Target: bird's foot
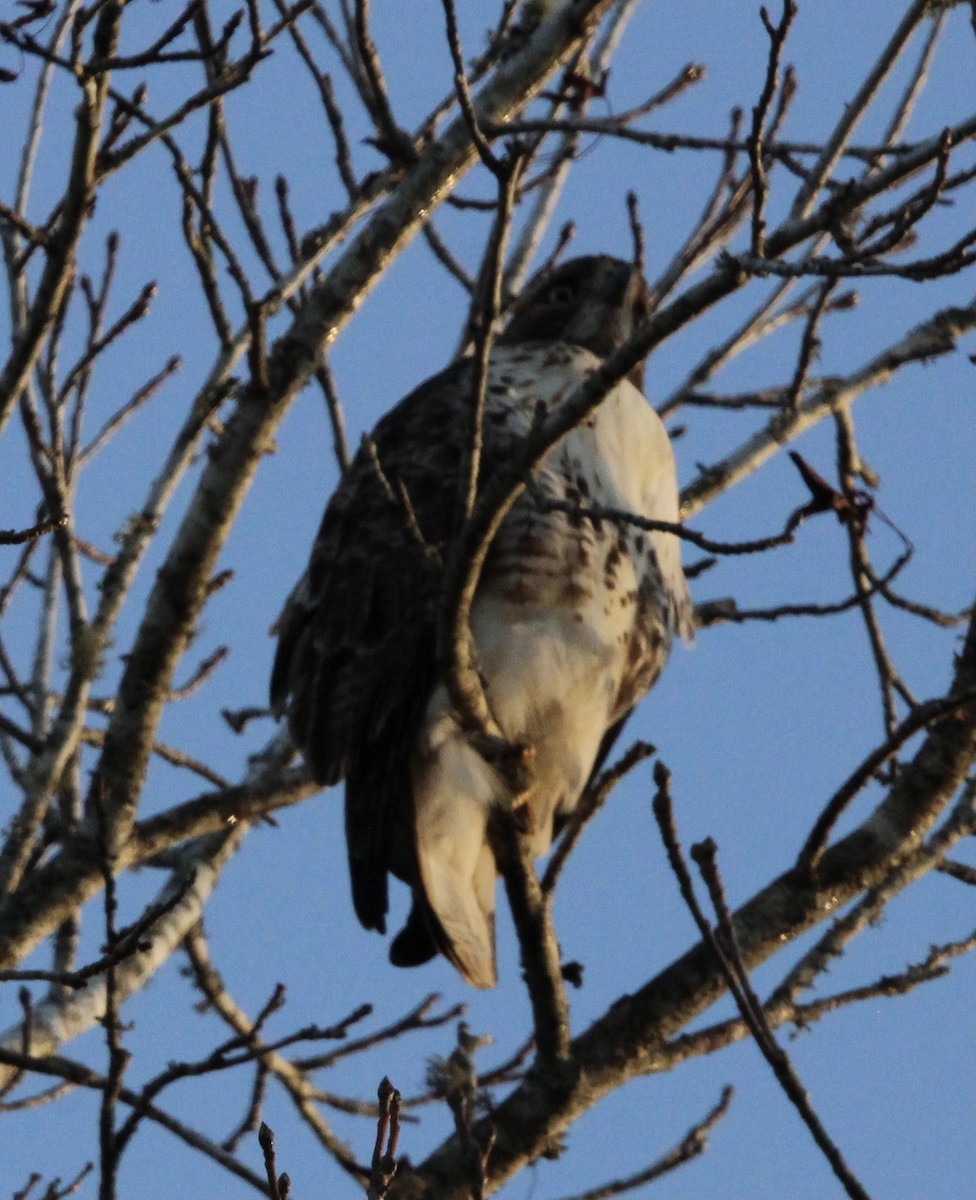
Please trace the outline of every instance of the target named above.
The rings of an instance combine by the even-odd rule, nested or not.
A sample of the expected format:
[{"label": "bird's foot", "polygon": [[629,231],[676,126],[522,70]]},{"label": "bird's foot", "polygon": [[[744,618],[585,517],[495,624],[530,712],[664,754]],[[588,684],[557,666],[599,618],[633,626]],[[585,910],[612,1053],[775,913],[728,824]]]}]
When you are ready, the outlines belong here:
[{"label": "bird's foot", "polygon": [[474,746],[483,759],[500,773],[511,796],[513,809],[519,807],[532,785],[534,772],[535,748],[529,743],[510,742],[504,738],[491,735],[481,735],[473,742]]}]

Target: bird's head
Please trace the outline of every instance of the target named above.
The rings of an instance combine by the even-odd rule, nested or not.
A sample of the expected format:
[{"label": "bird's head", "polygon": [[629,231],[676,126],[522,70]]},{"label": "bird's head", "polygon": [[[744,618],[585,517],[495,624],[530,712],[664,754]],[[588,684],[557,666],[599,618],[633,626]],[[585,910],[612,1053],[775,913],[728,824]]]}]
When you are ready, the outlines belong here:
[{"label": "bird's head", "polygon": [[[502,344],[557,340],[584,347],[604,359],[625,343],[650,312],[650,293],[640,270],[631,263],[605,255],[576,257],[536,276],[529,282],[515,306],[504,331],[497,341]],[[645,362],[641,361],[631,372],[629,378],[638,388],[642,387]]]}]

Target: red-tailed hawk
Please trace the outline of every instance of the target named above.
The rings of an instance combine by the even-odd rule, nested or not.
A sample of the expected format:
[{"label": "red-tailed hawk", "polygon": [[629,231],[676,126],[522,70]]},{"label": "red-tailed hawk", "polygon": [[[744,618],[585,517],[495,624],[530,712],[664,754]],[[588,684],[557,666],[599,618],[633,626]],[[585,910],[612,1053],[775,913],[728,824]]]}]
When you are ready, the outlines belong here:
[{"label": "red-tailed hawk", "polygon": [[[307,572],[285,605],[271,684],[272,707],[286,714],[315,781],[327,786],[346,780],[346,827],[355,911],[365,927],[385,932],[389,872],[412,888],[414,908],[389,953],[394,964],[415,965],[441,951],[473,986],[495,985],[494,904],[497,870],[486,832],[492,806],[512,799],[499,772],[469,745],[453,714],[435,662],[438,577],[429,548],[444,550],[457,529],[460,474],[470,422],[473,364],[464,358],[420,386],[384,417],[349,469],[325,511]],[[691,609],[676,536],[540,505],[540,498],[582,509],[599,505],[672,522],[679,518],[674,459],[665,428],[641,392],[643,363],[609,393],[592,415],[551,450],[501,526],[486,559],[470,617],[477,664],[494,718],[508,741],[532,747],[531,783],[522,803],[535,854],[544,855],[635,702],[651,687],[665,663],[674,633],[691,634]],[[529,284],[490,355],[480,479],[488,479],[545,411],[553,411],[628,336],[647,313],[647,287],[637,268],[608,256],[572,259]]]}]

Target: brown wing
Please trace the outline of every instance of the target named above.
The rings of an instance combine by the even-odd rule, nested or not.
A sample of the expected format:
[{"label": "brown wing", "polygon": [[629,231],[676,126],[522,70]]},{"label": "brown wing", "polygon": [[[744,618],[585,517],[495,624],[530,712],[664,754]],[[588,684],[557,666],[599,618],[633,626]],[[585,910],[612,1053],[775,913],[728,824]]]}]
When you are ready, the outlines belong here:
[{"label": "brown wing", "polygon": [[[271,682],[271,703],[276,712],[288,711],[291,730],[317,782],[328,786],[346,778],[346,820],[354,903],[358,917],[367,928],[385,929],[388,869],[410,882],[413,875],[413,816],[409,785],[409,761],[416,731],[434,687],[436,670],[435,623],[439,577],[423,545],[442,552],[454,526],[471,381],[469,364],[464,361],[424,383],[381,420],[372,437],[372,449],[363,445],[325,511],[306,575],[288,601],[279,626],[279,642]],[[500,435],[486,437],[484,467],[502,450]]]}]

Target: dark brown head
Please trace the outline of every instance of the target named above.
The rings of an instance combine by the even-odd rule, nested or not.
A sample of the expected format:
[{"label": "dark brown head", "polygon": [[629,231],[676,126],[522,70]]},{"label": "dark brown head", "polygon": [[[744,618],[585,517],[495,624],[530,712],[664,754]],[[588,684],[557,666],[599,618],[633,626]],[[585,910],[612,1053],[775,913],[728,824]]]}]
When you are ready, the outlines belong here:
[{"label": "dark brown head", "polygon": [[[531,279],[514,307],[504,332],[498,339],[500,344],[557,340],[584,347],[604,359],[622,345],[649,314],[650,300],[647,284],[634,264],[605,255],[572,259]],[[628,376],[635,386],[642,388],[644,365],[641,361]]]}]

